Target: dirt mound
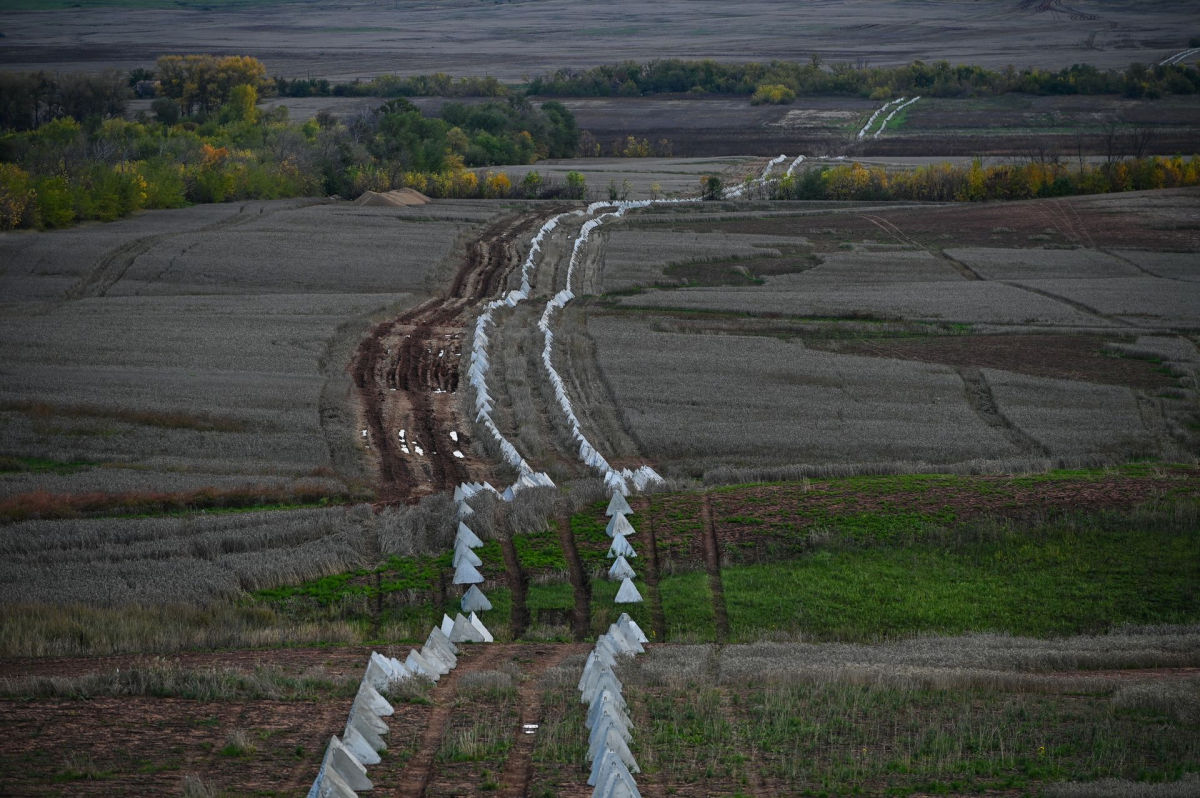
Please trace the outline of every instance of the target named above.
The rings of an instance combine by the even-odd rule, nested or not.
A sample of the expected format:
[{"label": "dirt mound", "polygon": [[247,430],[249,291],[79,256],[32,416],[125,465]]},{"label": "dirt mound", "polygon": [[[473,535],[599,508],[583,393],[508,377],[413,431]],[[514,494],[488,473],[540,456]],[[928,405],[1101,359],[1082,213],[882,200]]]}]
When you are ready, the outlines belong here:
[{"label": "dirt mound", "polygon": [[381,193],[367,190],[354,201],[355,205],[372,206],[380,206],[399,207],[421,205],[428,204],[432,200],[422,193],[410,188],[402,188]]}]

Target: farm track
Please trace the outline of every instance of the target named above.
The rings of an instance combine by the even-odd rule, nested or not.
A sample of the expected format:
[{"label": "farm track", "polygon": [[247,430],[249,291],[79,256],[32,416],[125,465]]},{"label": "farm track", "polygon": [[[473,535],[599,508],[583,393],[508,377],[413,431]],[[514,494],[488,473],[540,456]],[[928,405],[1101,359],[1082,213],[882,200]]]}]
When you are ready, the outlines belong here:
[{"label": "farm track", "polygon": [[646,583],[651,615],[651,621],[655,640],[666,641],[666,626],[659,588],[659,577],[660,571],[656,537],[653,518],[653,514],[649,511],[649,500],[645,507],[647,536],[649,552],[646,569],[643,577]]},{"label": "farm track", "polygon": [[[455,707],[458,683],[464,674],[481,670],[493,660],[489,657],[479,656],[464,657],[460,655],[458,666],[443,677],[430,692],[433,708],[421,736],[418,748],[405,765],[394,794],[405,796],[424,796],[434,775],[436,766],[435,756],[440,746],[448,720]],[[496,653],[494,648],[489,646],[488,653]]]},{"label": "farm track", "polygon": [[69,301],[105,296],[112,287],[123,278],[139,257],[147,253],[161,242],[182,235],[195,235],[226,230],[261,220],[284,210],[292,210],[322,203],[318,201],[308,201],[270,207],[261,204],[257,213],[248,213],[248,206],[243,203],[234,214],[199,228],[153,234],[135,239],[123,244],[101,257],[87,274],[83,276],[64,293],[64,300]]},{"label": "farm track", "polygon": [[981,369],[972,367],[958,367],[956,371],[964,383],[964,393],[969,406],[985,424],[1002,432],[1023,455],[1049,456],[1050,452],[1043,444],[1024,432],[1000,411],[991,387]]},{"label": "farm track", "polygon": [[720,553],[709,494],[704,492],[701,508],[702,540],[705,564],[709,579],[710,590],[712,597],[716,642],[721,643],[728,643],[730,630],[721,574]]},{"label": "farm track", "polygon": [[946,261],[957,270],[964,279],[977,281],[983,279],[975,270],[961,261],[950,256],[940,249],[926,245],[914,238],[889,219],[879,216],[867,214],[861,214],[862,217],[901,243],[929,253],[936,257]]},{"label": "farm track", "polygon": [[359,345],[349,366],[359,399],[360,428],[365,430],[363,442],[374,451],[378,469],[378,498],[384,504],[413,503],[424,495],[447,490],[487,468],[469,457],[470,444],[468,420],[459,417],[456,399],[464,333],[479,302],[499,294],[521,259],[521,246],[545,220],[563,209],[556,207],[504,218],[488,228],[471,246],[447,293],[429,300],[393,320],[376,325]]},{"label": "farm track", "polygon": [[507,580],[511,594],[510,635],[517,640],[524,635],[530,624],[530,614],[527,603],[528,590],[530,581],[528,574],[521,565],[511,536],[505,536],[498,539],[505,565]]},{"label": "farm track", "polygon": [[560,665],[569,655],[586,651],[586,646],[560,645],[556,646],[523,646],[522,654],[533,658],[528,670],[522,672],[522,681],[518,691],[517,703],[521,707],[519,720],[514,730],[515,738],[500,776],[500,795],[512,798],[523,798],[528,795],[533,774],[532,754],[538,737],[536,733],[526,735],[524,726],[534,724],[541,725],[546,721],[542,709],[542,697],[544,689],[541,680],[547,670]]},{"label": "farm track", "polygon": [[590,583],[581,561],[574,536],[571,532],[568,517],[559,518],[556,527],[560,543],[568,564],[568,577],[572,587],[574,602],[572,610],[572,634],[575,641],[584,641],[590,636],[590,611],[591,592]]}]

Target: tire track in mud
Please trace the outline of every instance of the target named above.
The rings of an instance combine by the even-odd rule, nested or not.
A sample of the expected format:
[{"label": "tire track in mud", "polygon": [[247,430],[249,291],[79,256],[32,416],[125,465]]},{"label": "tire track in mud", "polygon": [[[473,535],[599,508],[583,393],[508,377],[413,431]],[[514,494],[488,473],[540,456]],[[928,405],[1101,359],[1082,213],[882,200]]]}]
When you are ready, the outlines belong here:
[{"label": "tire track in mud", "polygon": [[556,207],[503,218],[488,227],[470,247],[447,292],[410,309],[393,320],[376,325],[360,343],[349,366],[358,400],[359,429],[363,430],[362,442],[373,451],[378,472],[377,498],[385,504],[412,503],[424,495],[449,490],[485,467],[469,458],[469,424],[460,416],[456,400],[464,334],[479,302],[500,293],[511,273],[521,263],[520,247],[532,229],[563,209]]},{"label": "tire track in mud", "polygon": [[1050,452],[1041,442],[1024,432],[1000,411],[993,392],[981,369],[968,367],[960,367],[955,369],[963,383],[966,400],[971,409],[987,426],[999,430],[1019,452],[1026,455],[1048,456]]},{"label": "tire track in mud", "polygon": [[429,693],[433,707],[416,751],[406,764],[392,794],[417,797],[425,795],[437,769],[435,759],[451,715],[457,702],[457,686],[463,675],[486,669],[502,655],[500,650],[507,651],[513,649],[515,644],[502,645],[474,644],[479,647],[479,656],[472,648],[459,655],[458,666],[441,678]]},{"label": "tire track in mud", "polygon": [[950,256],[941,250],[921,243],[891,221],[880,216],[865,214],[859,214],[860,217],[867,220],[884,232],[902,243],[927,252],[936,257],[946,261],[967,280],[979,280],[983,279],[976,271],[966,264]]},{"label": "tire track in mud", "polygon": [[572,612],[572,634],[575,641],[580,642],[588,639],[590,631],[590,614],[591,586],[579,555],[575,539],[571,532],[569,517],[560,517],[556,525],[560,545],[567,560],[569,580],[572,586],[574,601]]},{"label": "tire track in mud", "polygon": [[1029,292],[1045,298],[1058,302],[1087,315],[1092,316],[1109,324],[1128,328],[1145,329],[1139,325],[1122,318],[1105,314],[1097,309],[1076,300],[1042,289],[1014,281],[1001,280],[1000,283],[1010,287]]},{"label": "tire track in mud", "polygon": [[295,210],[323,203],[323,201],[311,201],[300,203],[291,203],[284,207],[272,208],[260,206],[257,214],[247,213],[248,205],[243,205],[233,214],[210,224],[193,229],[158,233],[134,239],[119,246],[99,258],[88,273],[84,275],[64,293],[63,300],[70,301],[105,296],[108,290],[123,278],[139,257],[146,254],[160,242],[184,235],[204,234],[241,226],[254,221],[263,219],[285,210]]},{"label": "tire track in mud", "polygon": [[729,625],[721,575],[719,545],[717,540],[709,493],[705,491],[703,495],[701,514],[703,550],[712,598],[716,642],[720,644],[727,643],[729,638]]}]

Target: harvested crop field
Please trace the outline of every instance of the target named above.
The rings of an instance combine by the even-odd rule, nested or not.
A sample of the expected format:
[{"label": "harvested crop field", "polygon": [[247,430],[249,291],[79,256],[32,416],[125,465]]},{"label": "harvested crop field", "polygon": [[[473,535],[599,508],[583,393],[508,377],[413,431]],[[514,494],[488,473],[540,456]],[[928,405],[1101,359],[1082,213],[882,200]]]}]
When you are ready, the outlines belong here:
[{"label": "harvested crop field", "polygon": [[1198,451],[1194,433],[1199,295],[1189,288],[1200,267],[1200,244],[1182,219],[1199,195],[1186,191],[970,206],[837,207],[761,205],[758,212],[693,204],[632,216],[604,232],[596,248],[595,281],[606,294],[571,312],[590,340],[623,425],[643,454],[677,475],[699,476],[716,464],[752,470],[755,465],[858,463],[900,468],[904,462],[950,467],[1045,458],[1060,462],[1119,462],[1130,456],[1178,458]]},{"label": "harvested crop field", "polygon": [[907,63],[915,59],[978,63],[996,68],[1011,64],[1061,68],[1080,62],[1123,68],[1133,61],[1153,64],[1185,48],[1195,10],[1186,2],[1158,2],[1150,12],[1143,3],[1076,0],[1083,14],[1044,4],[913,4],[898,1],[825,2],[787,9],[762,0],[731,7],[674,0],[650,6],[627,0],[606,9],[616,26],[590,9],[565,0],[527,4],[481,4],[467,0],[427,5],[407,2],[392,10],[343,1],[295,13],[268,13],[274,4],[264,1],[208,7],[138,7],[122,9],[118,20],[109,8],[76,8],[61,0],[22,0],[6,13],[3,63],[6,68],[89,69],[146,67],[159,53],[202,52],[255,55],[267,63],[270,73],[289,77],[320,76],[343,81],[383,73],[489,74],[510,81],[563,67],[578,68],[630,59],[644,62],[670,52],[671,57],[739,61],[751,54],[758,60],[807,59],[813,52],[829,62]]},{"label": "harvested crop field", "polygon": [[458,262],[469,236],[500,210],[486,203],[452,202],[401,208],[302,200],[202,206],[180,210],[147,212],[129,220],[41,234],[6,233],[0,239],[6,269],[1,279],[6,299],[0,311],[0,347],[6,371],[0,398],[0,450],[16,461],[0,475],[0,493],[12,500],[37,489],[57,494],[152,492],[181,493],[202,489],[235,490],[265,486],[286,492],[316,486],[332,498],[361,492],[364,470],[354,433],[346,363],[358,337],[377,314],[416,303]]}]

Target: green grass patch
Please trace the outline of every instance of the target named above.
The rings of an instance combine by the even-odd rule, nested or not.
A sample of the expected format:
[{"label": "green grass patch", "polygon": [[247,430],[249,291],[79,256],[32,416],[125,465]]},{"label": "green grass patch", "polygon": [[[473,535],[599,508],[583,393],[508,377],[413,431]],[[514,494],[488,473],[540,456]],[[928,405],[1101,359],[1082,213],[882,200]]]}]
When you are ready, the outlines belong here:
[{"label": "green grass patch", "polygon": [[[771,631],[802,633],[815,639],[860,641],[928,633],[956,634],[971,631],[1000,631],[1017,635],[1042,636],[1101,632],[1123,623],[1186,623],[1200,618],[1200,531],[1166,531],[1131,528],[1047,528],[980,542],[821,550],[796,561],[725,568],[722,575],[731,630],[735,637],[749,640]],[[665,606],[676,590],[673,578],[659,585]],[[695,588],[689,585],[683,591],[694,599]]]},{"label": "green grass patch", "polygon": [[14,455],[0,455],[0,473],[51,473],[63,475],[77,472],[94,466],[94,463],[80,460],[64,461],[33,457]]}]

